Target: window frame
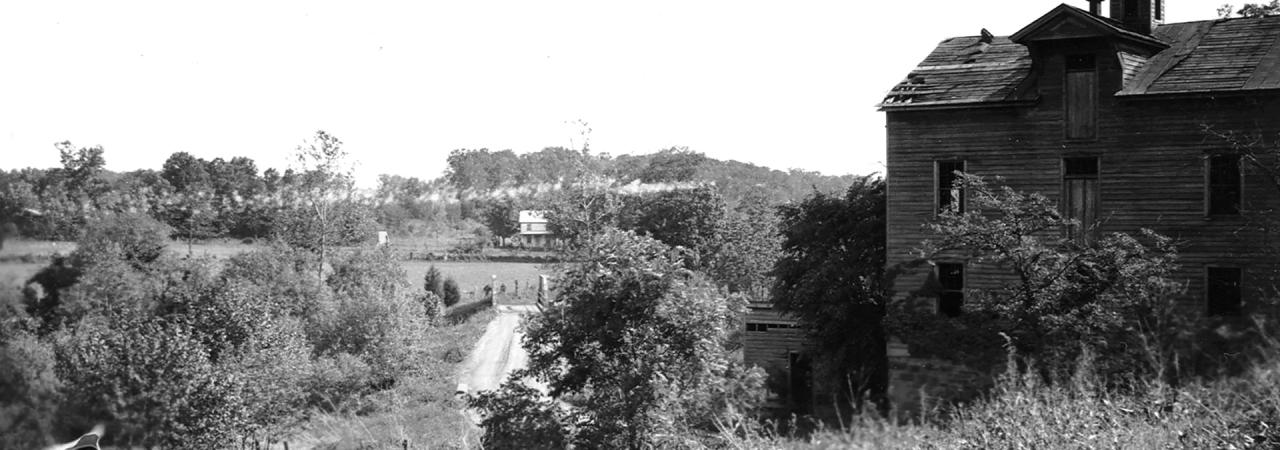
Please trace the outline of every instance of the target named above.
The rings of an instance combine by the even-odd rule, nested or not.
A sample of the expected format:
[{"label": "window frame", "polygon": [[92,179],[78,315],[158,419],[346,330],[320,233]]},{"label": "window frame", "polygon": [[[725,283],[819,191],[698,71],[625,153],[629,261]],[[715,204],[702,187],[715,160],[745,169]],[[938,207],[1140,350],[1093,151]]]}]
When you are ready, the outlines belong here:
[{"label": "window frame", "polygon": [[[1244,267],[1220,265],[1206,265],[1204,273],[1205,301],[1205,307],[1204,312],[1207,317],[1234,317],[1243,315],[1245,305],[1244,300],[1244,284],[1245,272]],[[1213,295],[1221,290],[1216,289],[1213,282],[1214,278],[1210,273],[1216,270],[1235,270],[1236,296],[1233,304],[1226,307],[1219,306],[1215,307]]]},{"label": "window frame", "polygon": [[[1243,215],[1244,211],[1245,185],[1245,176],[1241,156],[1238,152],[1226,151],[1212,151],[1206,153],[1203,159],[1204,185],[1203,213],[1206,218],[1214,218],[1237,217]],[[1235,196],[1235,210],[1227,212],[1215,211],[1214,193],[1216,187],[1224,183],[1214,183],[1214,159],[1219,157],[1233,157],[1236,165]]]},{"label": "window frame", "polygon": [[[1098,56],[1094,53],[1063,54],[1062,79],[1062,114],[1063,136],[1066,141],[1094,141],[1098,139],[1098,128],[1099,115],[1098,110],[1100,83],[1100,76],[1098,70]],[[1092,109],[1088,126],[1089,131],[1088,136],[1072,136],[1072,128],[1071,73],[1092,73],[1092,88],[1088,94],[1091,99],[1090,105]],[[1071,59],[1086,56],[1090,58],[1090,68],[1072,68]]]},{"label": "window frame", "polygon": [[[934,262],[934,274],[938,285],[935,306],[935,312],[940,315],[947,317],[957,317],[963,314],[963,307],[965,299],[965,289],[967,280],[966,273],[966,265],[961,262],[944,261]],[[948,287],[943,280],[944,266],[951,266],[959,269],[959,288]],[[949,311],[950,309],[943,306],[946,294],[956,294],[959,298],[959,303],[955,306],[954,314]]]},{"label": "window frame", "polygon": [[[966,209],[967,198],[966,191],[963,187],[958,190],[959,194],[955,204],[942,205],[944,187],[942,181],[944,173],[954,172],[952,171],[943,171],[943,164],[958,164],[960,168],[957,172],[967,173],[968,168],[967,160],[963,159],[935,159],[933,166],[934,175],[933,179],[934,189],[933,214],[935,217],[947,210],[951,210],[958,214],[963,214]],[[950,189],[946,189],[948,194],[955,191]],[[952,176],[952,183],[957,177]]]},{"label": "window frame", "polygon": [[[1063,228],[1064,236],[1086,242],[1094,242],[1100,233],[1101,223],[1100,217],[1101,213],[1101,187],[1102,183],[1101,174],[1103,166],[1102,156],[1094,154],[1081,154],[1077,155],[1063,155],[1060,159],[1060,193],[1059,210],[1064,218],[1072,218],[1069,209],[1069,180],[1095,180],[1095,189],[1088,200],[1093,205],[1094,223],[1079,223],[1080,230],[1077,236],[1070,227]],[[1092,174],[1072,174],[1068,172],[1069,165],[1067,160],[1081,160],[1084,159],[1093,159],[1094,169]]]}]

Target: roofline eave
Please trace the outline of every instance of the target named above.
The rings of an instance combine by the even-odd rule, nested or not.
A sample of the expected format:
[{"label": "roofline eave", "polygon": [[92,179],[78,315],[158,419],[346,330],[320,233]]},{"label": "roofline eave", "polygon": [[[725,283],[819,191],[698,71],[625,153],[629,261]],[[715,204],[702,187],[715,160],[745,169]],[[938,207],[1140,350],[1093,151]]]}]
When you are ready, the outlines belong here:
[{"label": "roofline eave", "polygon": [[981,101],[972,101],[948,103],[942,102],[911,104],[888,104],[882,103],[877,105],[879,111],[888,112],[965,109],[977,109],[1002,108],[1028,106],[1032,106],[1038,103],[1038,99],[1027,99],[1023,100]]}]

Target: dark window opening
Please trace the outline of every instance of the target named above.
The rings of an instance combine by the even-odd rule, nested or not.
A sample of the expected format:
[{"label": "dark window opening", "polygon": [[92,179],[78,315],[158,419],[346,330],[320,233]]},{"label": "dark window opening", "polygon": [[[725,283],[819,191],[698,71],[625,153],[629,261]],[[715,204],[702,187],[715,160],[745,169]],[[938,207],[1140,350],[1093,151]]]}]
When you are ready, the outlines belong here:
[{"label": "dark window opening", "polygon": [[955,184],[959,178],[956,172],[965,172],[965,161],[938,161],[936,165],[937,175],[936,183],[937,191],[937,212],[953,211],[957,213],[964,213],[964,190]]},{"label": "dark window opening", "polygon": [[1156,20],[1163,20],[1163,4],[1162,0],[1154,0],[1154,16]]},{"label": "dark window opening", "polygon": [[1207,315],[1212,316],[1226,316],[1239,315],[1242,311],[1241,284],[1242,272],[1241,268],[1223,268],[1209,267],[1207,271]]},{"label": "dark window opening", "polygon": [[1240,168],[1240,156],[1235,154],[1217,154],[1209,156],[1208,163],[1208,199],[1207,212],[1212,215],[1223,214],[1227,215],[1240,213],[1241,208],[1242,180]]},{"label": "dark window opening", "polygon": [[793,324],[760,323],[746,323],[746,331],[762,332],[766,332],[771,329],[787,329],[798,328],[798,326]]},{"label": "dark window opening", "polygon": [[964,265],[956,263],[938,263],[936,267],[939,286],[938,297],[938,310],[940,314],[950,317],[955,317],[961,314],[964,300]]},{"label": "dark window opening", "polygon": [[1063,159],[1063,198],[1062,202],[1064,218],[1070,219],[1074,222],[1067,227],[1067,235],[1081,243],[1092,242],[1097,235],[1099,192],[1099,160],[1095,157],[1072,157]]},{"label": "dark window opening", "polygon": [[1135,0],[1125,0],[1123,13],[1124,15],[1125,21],[1129,21],[1137,19],[1138,14],[1139,10],[1139,2]]},{"label": "dark window opening", "polygon": [[1095,56],[1091,54],[1081,54],[1066,56],[1066,82],[1064,95],[1066,135],[1070,139],[1083,139],[1094,138],[1096,134],[1097,78]]}]

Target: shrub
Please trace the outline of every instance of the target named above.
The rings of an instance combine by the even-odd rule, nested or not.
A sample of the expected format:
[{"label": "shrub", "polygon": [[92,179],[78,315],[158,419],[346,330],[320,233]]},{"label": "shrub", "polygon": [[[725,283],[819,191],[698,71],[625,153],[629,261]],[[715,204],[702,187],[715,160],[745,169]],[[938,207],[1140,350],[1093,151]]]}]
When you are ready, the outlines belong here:
[{"label": "shrub", "polygon": [[29,333],[23,332],[0,341],[0,435],[6,436],[0,442],[0,449],[15,449],[38,448],[49,441],[56,414],[56,406],[61,383],[55,372],[55,356],[52,346]]},{"label": "shrub", "polygon": [[444,293],[443,298],[445,306],[451,307],[459,303],[461,299],[459,288],[456,281],[450,277],[445,280],[443,284],[443,289]]},{"label": "shrub", "polygon": [[355,400],[372,391],[373,379],[372,370],[362,359],[346,353],[317,358],[307,382],[307,404],[328,411],[340,411],[350,408]]},{"label": "shrub", "polygon": [[235,255],[229,259],[220,275],[229,283],[245,283],[256,287],[261,301],[273,304],[275,308],[297,317],[306,317],[312,315],[318,307],[325,289],[319,285],[313,275],[315,260],[302,251],[296,250],[283,245],[273,245],[267,248]]},{"label": "shrub", "polygon": [[116,441],[171,448],[188,447],[215,447],[243,430],[245,416],[242,409],[235,407],[236,380],[224,373],[217,373],[207,357],[207,351],[195,336],[195,330],[182,320],[158,320],[150,318],[121,315],[109,326],[97,323],[80,326],[64,338],[58,352],[57,373],[65,382],[65,401],[60,409],[66,424],[74,429],[88,429],[94,422],[107,421],[119,427],[109,435]]},{"label": "shrub", "polygon": [[432,292],[425,292],[418,295],[418,301],[424,306],[424,315],[430,323],[434,325],[439,324],[443,321],[446,307],[442,299]]},{"label": "shrub", "polygon": [[333,272],[326,278],[326,282],[336,295],[363,298],[379,297],[384,298],[400,295],[408,286],[406,274],[399,261],[395,259],[391,249],[387,246],[374,249],[359,249],[333,261]]},{"label": "shrub", "polygon": [[84,235],[78,242],[76,251],[72,252],[72,260],[75,266],[82,268],[99,259],[95,256],[106,254],[116,254],[116,250],[110,247],[118,246],[119,257],[134,266],[140,268],[158,259],[165,252],[172,229],[166,225],[148,216],[140,214],[120,214],[108,217],[89,226]]},{"label": "shrub", "polygon": [[438,297],[443,298],[445,294],[443,286],[444,279],[440,271],[432,264],[424,276],[424,290],[434,294]]}]

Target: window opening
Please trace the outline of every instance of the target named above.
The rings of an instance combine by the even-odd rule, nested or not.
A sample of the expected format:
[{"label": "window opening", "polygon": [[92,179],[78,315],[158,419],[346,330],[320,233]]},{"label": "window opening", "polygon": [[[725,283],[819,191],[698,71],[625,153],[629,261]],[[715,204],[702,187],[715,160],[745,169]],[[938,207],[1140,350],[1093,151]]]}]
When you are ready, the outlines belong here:
[{"label": "window opening", "polygon": [[1213,215],[1230,215],[1239,214],[1241,210],[1242,179],[1240,171],[1240,157],[1236,154],[1215,154],[1208,157],[1208,198],[1207,213]]},{"label": "window opening", "polygon": [[936,164],[937,212],[952,211],[958,213],[964,213],[964,188],[954,185],[958,177],[956,172],[965,172],[965,161],[938,161]]},{"label": "window opening", "polygon": [[1063,216],[1076,222],[1067,226],[1067,235],[1082,243],[1091,242],[1096,238],[1098,221],[1099,185],[1099,159],[1095,157],[1072,157],[1063,159]]},{"label": "window opening", "polygon": [[961,314],[964,297],[964,265],[957,263],[937,263],[936,266],[939,285],[938,308],[939,313],[949,317],[955,317]]},{"label": "window opening", "polygon": [[1207,271],[1207,315],[1212,316],[1224,316],[1239,315],[1242,311],[1241,284],[1242,272],[1241,268],[1232,268],[1210,267]]}]

